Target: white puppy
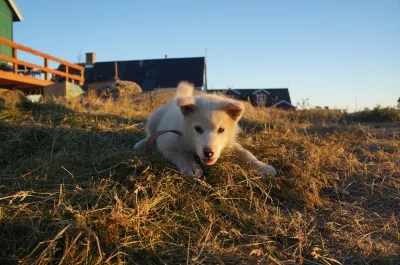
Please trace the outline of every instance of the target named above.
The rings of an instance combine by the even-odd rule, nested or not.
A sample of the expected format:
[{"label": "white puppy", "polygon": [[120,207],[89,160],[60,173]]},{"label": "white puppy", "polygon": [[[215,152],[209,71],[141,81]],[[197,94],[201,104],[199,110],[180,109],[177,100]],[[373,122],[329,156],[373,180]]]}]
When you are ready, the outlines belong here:
[{"label": "white puppy", "polygon": [[157,140],[157,145],[162,154],[174,164],[175,164],[180,171],[188,176],[199,177],[203,176],[203,172],[202,168],[196,160],[196,154],[204,165],[213,165],[218,159],[223,149],[227,147],[231,147],[242,162],[249,163],[252,167],[265,174],[276,175],[275,168],[258,160],[252,153],[245,149],[236,142],[237,135],[240,130],[238,123],[243,114],[244,106],[240,101],[221,97],[216,95],[207,95],[193,96],[193,85],[186,82],[181,82],[178,86],[176,96],[154,112],[149,117],[146,125],[147,137],[134,145],[135,150],[142,148],[151,136],[159,131],[166,130],[176,130],[181,132],[182,136],[170,132],[160,135]]}]

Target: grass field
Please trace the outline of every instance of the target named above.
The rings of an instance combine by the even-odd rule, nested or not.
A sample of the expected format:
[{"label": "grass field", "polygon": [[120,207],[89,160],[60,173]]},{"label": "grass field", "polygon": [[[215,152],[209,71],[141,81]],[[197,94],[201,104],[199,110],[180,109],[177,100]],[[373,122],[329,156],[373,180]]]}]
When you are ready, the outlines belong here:
[{"label": "grass field", "polygon": [[151,155],[132,150],[133,144],[144,136],[144,122],[148,114],[171,96],[168,91],[150,94],[141,94],[132,99],[122,99],[118,102],[104,101],[91,97],[64,101],[52,100],[36,104],[23,101],[0,108],[0,264],[294,264],[400,264],[400,111],[389,108],[377,108],[350,114],[341,111],[312,109],[289,112],[248,107],[241,124],[243,129],[239,142],[254,153],[259,159],[274,166],[278,171],[278,177],[263,176],[237,161],[229,152],[214,166],[206,169],[204,178],[192,180],[182,175],[156,151]]}]

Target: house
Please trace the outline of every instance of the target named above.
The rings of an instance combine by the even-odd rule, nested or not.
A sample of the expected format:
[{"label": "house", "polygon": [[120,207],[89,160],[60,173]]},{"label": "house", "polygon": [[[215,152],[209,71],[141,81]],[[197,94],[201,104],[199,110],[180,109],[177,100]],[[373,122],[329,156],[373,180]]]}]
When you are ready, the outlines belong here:
[{"label": "house", "polygon": [[206,64],[205,57],[179,58],[168,58],[166,55],[164,59],[131,60],[125,61],[95,62],[91,60],[96,57],[91,54],[87,54],[90,58],[85,65],[85,86],[88,87],[92,84],[96,84],[108,82],[117,79],[136,82],[141,87],[143,91],[150,91],[156,89],[162,89],[175,88],[180,81],[185,80],[194,84],[196,90],[207,90],[206,77]]},{"label": "house", "polygon": [[253,89],[230,89],[224,90],[217,90],[218,93],[223,93],[227,96],[231,98],[242,100],[249,100],[253,106],[260,106],[278,108],[278,109],[287,110],[295,109],[296,107],[292,105],[290,97],[288,88],[275,88]]},{"label": "house", "polygon": [[[13,22],[18,22],[24,20],[13,0],[0,0],[0,37],[8,40],[13,41]],[[0,54],[11,57],[12,55],[12,48],[6,45],[0,44]]]}]

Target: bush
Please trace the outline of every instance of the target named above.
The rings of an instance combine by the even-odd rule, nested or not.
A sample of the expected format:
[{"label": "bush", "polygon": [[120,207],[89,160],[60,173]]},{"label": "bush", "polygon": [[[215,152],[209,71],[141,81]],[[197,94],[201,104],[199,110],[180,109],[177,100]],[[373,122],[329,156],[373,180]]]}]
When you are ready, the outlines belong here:
[{"label": "bush", "polygon": [[347,116],[347,119],[354,122],[389,122],[400,121],[400,110],[392,107],[386,107],[382,108],[379,104],[376,107],[371,110],[367,108],[362,111],[354,113],[351,114]]}]

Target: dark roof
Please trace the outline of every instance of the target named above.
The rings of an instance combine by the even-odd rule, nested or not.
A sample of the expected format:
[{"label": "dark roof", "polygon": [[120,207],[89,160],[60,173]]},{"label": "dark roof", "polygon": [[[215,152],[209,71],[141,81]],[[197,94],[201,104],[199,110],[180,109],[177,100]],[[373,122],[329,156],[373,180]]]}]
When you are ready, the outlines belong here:
[{"label": "dark roof", "polygon": [[[291,101],[288,88],[257,88],[255,89],[231,89],[233,90],[240,93],[240,97],[244,100],[246,100],[253,95],[256,91],[261,90],[262,90],[266,91],[270,93],[270,95],[267,99],[267,105],[270,106],[275,104],[282,100],[284,100],[292,104]],[[221,91],[225,92],[228,90],[224,89],[226,90],[218,90]],[[213,90],[208,90],[211,91]]]},{"label": "dark roof", "polygon": [[[157,88],[175,88],[180,81],[185,80],[193,83],[195,87],[203,87],[204,83],[205,57],[194,57],[192,58],[173,58],[163,59],[143,60],[117,61],[118,67],[118,76],[120,80],[133,81],[140,85],[144,92]],[[98,62],[93,65],[93,67],[86,67],[85,72],[85,85],[96,82],[111,80],[115,77],[115,61],[109,62]]]},{"label": "dark roof", "polygon": [[13,13],[13,21],[15,22],[22,21],[23,19],[22,15],[18,9],[14,1],[15,0],[7,0],[6,2],[10,7]]}]

